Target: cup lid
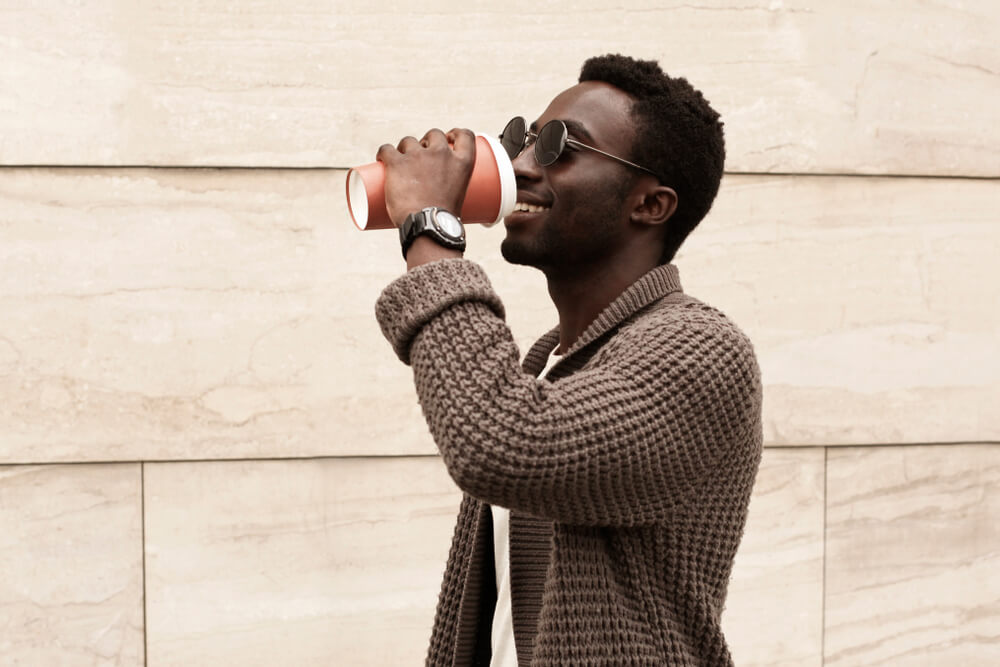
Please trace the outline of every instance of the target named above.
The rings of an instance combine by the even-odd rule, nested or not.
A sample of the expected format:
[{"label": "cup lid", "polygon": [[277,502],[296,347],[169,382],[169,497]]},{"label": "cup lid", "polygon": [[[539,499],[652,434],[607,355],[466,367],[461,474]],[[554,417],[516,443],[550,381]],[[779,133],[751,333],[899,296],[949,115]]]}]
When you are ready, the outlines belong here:
[{"label": "cup lid", "polygon": [[510,158],[500,142],[499,138],[486,134],[478,133],[476,134],[486,140],[492,151],[500,177],[501,187],[500,207],[496,219],[489,223],[484,223],[484,226],[490,227],[496,224],[513,211],[516,204],[517,189],[514,171]]}]

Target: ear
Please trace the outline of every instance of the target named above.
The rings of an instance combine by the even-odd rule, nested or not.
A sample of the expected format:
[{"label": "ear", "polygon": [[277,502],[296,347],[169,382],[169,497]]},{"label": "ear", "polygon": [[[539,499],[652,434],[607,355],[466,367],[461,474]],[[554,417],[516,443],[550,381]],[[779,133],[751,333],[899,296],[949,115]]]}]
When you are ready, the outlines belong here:
[{"label": "ear", "polygon": [[640,225],[649,226],[664,225],[677,209],[678,197],[674,189],[661,185],[639,189],[635,194],[635,204],[630,215],[631,221]]}]

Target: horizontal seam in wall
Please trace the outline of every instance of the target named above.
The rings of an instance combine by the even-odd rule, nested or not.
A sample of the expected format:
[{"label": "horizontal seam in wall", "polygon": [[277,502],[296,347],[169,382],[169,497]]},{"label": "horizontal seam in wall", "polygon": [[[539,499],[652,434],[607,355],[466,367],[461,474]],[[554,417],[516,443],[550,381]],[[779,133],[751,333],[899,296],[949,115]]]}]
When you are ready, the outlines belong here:
[{"label": "horizontal seam in wall", "polygon": [[[415,459],[440,458],[439,454],[378,454],[364,455],[354,454],[349,455],[269,457],[165,459],[107,460],[77,461],[52,461],[0,463],[0,467],[21,466],[64,465],[106,465],[190,463],[226,463],[280,461],[311,461],[379,459]],[[884,448],[958,446],[1000,446],[999,441],[957,441],[953,442],[879,443],[792,445],[766,445],[764,449],[797,449],[802,450],[832,448]]]},{"label": "horizontal seam in wall", "polygon": [[[223,165],[166,165],[144,164],[117,165],[65,164],[0,164],[0,171],[25,169],[70,170],[91,170],[98,171],[131,170],[224,171],[268,171],[321,172],[346,171],[349,166],[269,166]],[[724,176],[797,177],[912,179],[970,180],[977,181],[1000,181],[1000,175],[990,176],[953,174],[919,174],[836,172],[752,171],[725,171]]]}]

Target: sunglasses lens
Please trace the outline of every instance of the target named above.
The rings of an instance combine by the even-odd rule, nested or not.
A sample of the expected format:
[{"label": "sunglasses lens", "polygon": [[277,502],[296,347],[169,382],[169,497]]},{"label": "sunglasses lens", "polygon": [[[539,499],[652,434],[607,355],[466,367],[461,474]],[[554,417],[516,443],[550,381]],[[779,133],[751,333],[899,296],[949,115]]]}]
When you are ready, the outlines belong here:
[{"label": "sunglasses lens", "polygon": [[515,117],[509,121],[500,136],[501,144],[511,159],[516,158],[523,148],[525,143],[526,133],[526,120],[522,117]]},{"label": "sunglasses lens", "polygon": [[548,166],[556,162],[564,149],[567,136],[566,126],[558,120],[548,122],[540,131],[535,146],[535,154],[537,162],[542,166]]}]

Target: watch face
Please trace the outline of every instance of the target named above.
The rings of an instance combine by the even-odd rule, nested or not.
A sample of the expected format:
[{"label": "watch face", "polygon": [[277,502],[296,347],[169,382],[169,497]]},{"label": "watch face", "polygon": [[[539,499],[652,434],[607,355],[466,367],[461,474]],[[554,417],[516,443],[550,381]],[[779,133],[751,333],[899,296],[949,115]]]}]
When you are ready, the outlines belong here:
[{"label": "watch face", "polygon": [[461,223],[458,218],[449,212],[438,210],[435,216],[435,220],[439,228],[446,234],[456,239],[462,238],[463,233],[463,228]]}]

